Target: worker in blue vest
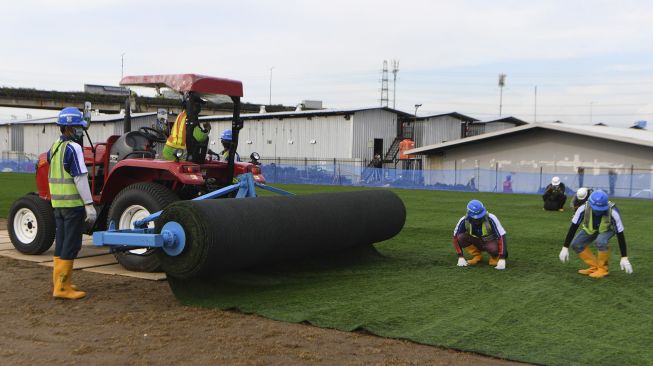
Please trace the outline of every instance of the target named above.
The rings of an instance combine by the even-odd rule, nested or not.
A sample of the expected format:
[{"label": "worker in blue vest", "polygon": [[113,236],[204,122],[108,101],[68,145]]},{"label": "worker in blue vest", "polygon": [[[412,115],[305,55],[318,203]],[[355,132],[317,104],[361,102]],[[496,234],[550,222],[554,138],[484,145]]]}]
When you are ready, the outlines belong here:
[{"label": "worker in blue vest", "polygon": [[[601,278],[609,275],[608,264],[610,254],[608,242],[616,233],[621,254],[620,268],[630,275],[634,271],[627,255],[627,248],[624,233],[624,229],[619,210],[613,202],[609,201],[607,194],[600,190],[592,192],[586,204],[579,207],[574,216],[562,249],[558,258],[564,263],[569,261],[569,245],[589,267],[578,271],[581,275],[588,275],[593,278]],[[593,241],[598,249],[598,256],[595,256],[589,246]],[[574,236],[579,226],[582,229]]]},{"label": "worker in blue vest", "polygon": [[73,263],[81,247],[85,221],[89,226],[94,223],[97,216],[88,182],[88,174],[81,145],[84,129],[87,125],[82,113],[76,108],[70,107],[64,109],[60,112],[56,123],[60,127],[61,135],[48,151],[49,173],[48,179],[52,205],[56,224],[56,234],[55,249],[53,261],[53,297],[67,299],[81,299],[87,294],[76,289],[72,282]]},{"label": "worker in blue vest", "polygon": [[[463,267],[476,264],[482,260],[482,251],[487,251],[490,257],[487,263],[497,269],[502,270],[506,268],[506,260],[508,256],[506,237],[506,232],[497,218],[494,214],[488,212],[482,203],[477,200],[473,200],[468,203],[466,215],[461,218],[456,225],[453,236],[453,243],[458,256],[458,266]],[[463,249],[472,257],[467,261],[463,254]]]}]

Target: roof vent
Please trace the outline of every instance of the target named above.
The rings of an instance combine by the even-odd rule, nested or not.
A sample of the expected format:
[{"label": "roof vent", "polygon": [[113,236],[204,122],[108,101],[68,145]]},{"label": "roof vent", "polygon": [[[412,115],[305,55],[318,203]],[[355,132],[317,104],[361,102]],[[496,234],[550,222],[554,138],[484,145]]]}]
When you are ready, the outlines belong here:
[{"label": "roof vent", "polygon": [[635,123],[635,124],[629,128],[638,129],[646,129],[647,125],[647,121],[641,120],[636,122]]},{"label": "roof vent", "polygon": [[299,103],[298,105],[297,103],[296,110],[294,111],[298,112],[303,110],[304,103],[303,105],[303,103]]},{"label": "roof vent", "polygon": [[266,109],[265,105],[261,105],[259,111],[259,113],[266,113]]}]

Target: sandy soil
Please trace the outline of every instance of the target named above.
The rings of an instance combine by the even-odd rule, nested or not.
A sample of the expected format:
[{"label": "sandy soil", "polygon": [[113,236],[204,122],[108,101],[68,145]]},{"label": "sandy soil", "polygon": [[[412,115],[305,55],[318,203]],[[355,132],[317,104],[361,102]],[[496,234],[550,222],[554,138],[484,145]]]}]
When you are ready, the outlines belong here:
[{"label": "sandy soil", "polygon": [[84,364],[103,365],[287,365],[295,364],[332,365],[518,365],[507,361],[365,334],[317,328],[309,325],[285,323],[236,312],[186,307],[179,304],[166,283],[75,271],[74,282],[89,293],[86,299],[76,301],[56,300],[51,297],[51,269],[33,263],[0,257],[0,325],[0,365]]}]

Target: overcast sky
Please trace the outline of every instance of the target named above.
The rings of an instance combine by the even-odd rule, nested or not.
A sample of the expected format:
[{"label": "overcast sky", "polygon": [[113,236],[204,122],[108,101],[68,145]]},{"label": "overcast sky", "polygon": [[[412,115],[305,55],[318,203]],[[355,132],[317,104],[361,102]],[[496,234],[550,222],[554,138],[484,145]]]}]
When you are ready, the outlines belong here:
[{"label": "overcast sky", "polygon": [[[22,0],[3,3],[0,30],[3,34],[0,58],[0,85],[53,90],[81,90],[85,83],[116,85],[121,77],[121,56],[124,52],[124,74],[197,73],[243,80],[246,101],[265,104],[270,98],[270,71],[272,67],[272,104],[294,105],[305,99],[320,100],[330,108],[379,106],[382,60],[399,60],[396,96],[396,108],[413,114],[415,104],[420,102],[419,116],[455,111],[481,119],[498,117],[500,89],[497,82],[499,73],[507,74],[503,95],[503,115],[512,115],[530,121],[600,122],[625,126],[642,119],[653,123],[653,1],[483,1],[479,0],[431,1],[340,1],[159,1],[76,1],[72,0],[42,1]],[[12,111],[0,109],[0,119],[6,119]],[[393,103],[392,76],[390,72],[390,107]]]}]

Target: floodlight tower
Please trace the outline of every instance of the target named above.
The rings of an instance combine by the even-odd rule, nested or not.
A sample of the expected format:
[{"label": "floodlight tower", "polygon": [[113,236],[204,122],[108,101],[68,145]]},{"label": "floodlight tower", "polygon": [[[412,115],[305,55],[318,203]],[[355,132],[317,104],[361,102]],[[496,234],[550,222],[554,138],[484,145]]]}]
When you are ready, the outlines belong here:
[{"label": "floodlight tower", "polygon": [[381,107],[388,107],[388,64],[387,60],[383,60],[382,78],[381,97],[380,99]]},{"label": "floodlight tower", "polygon": [[505,86],[505,82],[506,74],[502,74],[504,73],[500,74],[499,75],[498,84],[500,88],[500,96],[499,113],[499,117],[503,116],[502,115],[502,95],[503,87]]}]

